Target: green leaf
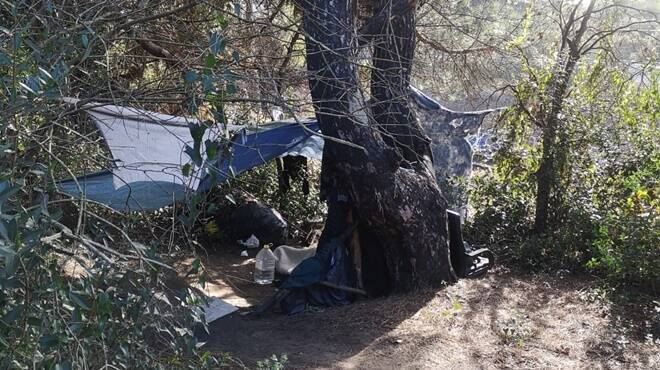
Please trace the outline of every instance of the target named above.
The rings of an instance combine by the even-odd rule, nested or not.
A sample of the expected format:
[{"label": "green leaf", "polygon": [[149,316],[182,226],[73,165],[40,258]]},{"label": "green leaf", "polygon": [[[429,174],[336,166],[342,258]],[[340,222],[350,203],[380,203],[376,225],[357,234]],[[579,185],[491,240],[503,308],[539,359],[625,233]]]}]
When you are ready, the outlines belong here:
[{"label": "green leaf", "polygon": [[0,256],[2,256],[6,258],[13,258],[16,254],[16,252],[14,250],[10,249],[4,245],[1,245],[0,243]]},{"label": "green leaf", "polygon": [[89,306],[82,297],[82,296],[70,290],[69,294],[69,298],[77,305],[84,310],[88,311],[92,309]]},{"label": "green leaf", "polygon": [[54,335],[44,335],[39,338],[39,343],[42,348],[47,349],[48,349],[55,346],[59,341],[58,337]]},{"label": "green leaf", "polygon": [[199,271],[199,267],[200,269],[201,262],[199,258],[196,258],[193,262],[190,269],[189,270],[186,274],[186,276],[191,276],[189,275],[197,274]]},{"label": "green leaf", "polygon": [[20,317],[23,311],[23,305],[18,305],[10,311],[3,316],[2,320],[5,324],[9,326]]},{"label": "green leaf", "polygon": [[216,65],[217,61],[214,55],[209,53],[210,54],[207,54],[204,60],[205,66],[206,68],[210,70],[214,68]]},{"label": "green leaf", "polygon": [[8,55],[1,51],[0,52],[0,65],[10,65],[12,64],[11,60]]},{"label": "green leaf", "polygon": [[120,349],[125,358],[130,358],[130,352],[128,346],[125,344],[120,344]]},{"label": "green leaf", "polygon": [[[9,237],[8,229],[7,228],[4,220],[0,219],[0,237],[7,241],[11,241],[11,239]],[[0,246],[1,249],[3,247],[1,246]],[[0,253],[1,255],[1,250]]]},{"label": "green leaf", "polygon": [[224,14],[218,11],[216,11],[215,15],[215,19],[217,23],[217,25],[221,27],[223,29],[227,27],[229,23],[227,19],[224,15]]},{"label": "green leaf", "polygon": [[207,156],[207,160],[211,161],[215,159],[216,159],[218,148],[217,144],[215,141],[207,140],[205,144],[205,147]]},{"label": "green leaf", "polygon": [[199,151],[194,148],[190,146],[186,145],[184,151],[190,158],[193,162],[195,164],[198,166],[202,166],[202,159],[200,154]]},{"label": "green leaf", "polygon": [[191,167],[192,167],[190,163],[186,163],[182,168],[182,172],[183,176],[189,177],[191,171]]}]

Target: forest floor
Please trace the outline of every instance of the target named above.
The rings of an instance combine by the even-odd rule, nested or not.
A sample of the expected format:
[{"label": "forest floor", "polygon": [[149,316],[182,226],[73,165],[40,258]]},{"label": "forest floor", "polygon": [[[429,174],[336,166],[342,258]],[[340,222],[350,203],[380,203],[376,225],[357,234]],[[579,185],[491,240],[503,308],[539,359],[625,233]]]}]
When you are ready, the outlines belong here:
[{"label": "forest floor", "polygon": [[[515,273],[500,268],[479,279],[462,280],[452,286],[435,291],[426,291],[371,300],[361,300],[345,307],[312,310],[292,317],[271,313],[258,319],[241,315],[249,306],[257,304],[273,293],[273,288],[251,284],[252,260],[225,252],[209,255],[206,265],[211,277],[205,292],[242,308],[239,312],[210,323],[210,334],[203,337],[204,349],[217,354],[226,354],[236,359],[233,366],[255,368],[256,362],[273,355],[287,355],[286,369],[437,369],[446,367],[460,369],[519,368],[603,368],[660,369],[660,299],[647,297],[644,301],[626,299],[600,288],[601,284],[592,278],[583,276]],[[182,267],[191,261],[182,261]]]}]

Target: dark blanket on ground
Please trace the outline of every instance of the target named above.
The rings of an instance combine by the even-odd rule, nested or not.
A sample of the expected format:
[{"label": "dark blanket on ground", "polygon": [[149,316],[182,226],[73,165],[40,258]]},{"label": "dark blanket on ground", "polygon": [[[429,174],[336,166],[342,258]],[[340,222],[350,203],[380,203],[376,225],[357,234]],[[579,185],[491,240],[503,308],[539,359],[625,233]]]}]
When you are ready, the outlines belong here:
[{"label": "dark blanket on ground", "polygon": [[353,226],[347,224],[342,217],[333,217],[337,214],[343,215],[346,211],[346,203],[334,201],[329,201],[328,222],[320,239],[316,255],[303,261],[294,269],[289,277],[279,287],[291,291],[281,302],[281,308],[283,312],[290,315],[304,311],[308,305],[327,307],[341,306],[351,303],[353,295],[345,291],[317,284],[323,280],[335,285],[349,287],[355,284],[355,275],[346,245],[347,236],[352,232]]}]

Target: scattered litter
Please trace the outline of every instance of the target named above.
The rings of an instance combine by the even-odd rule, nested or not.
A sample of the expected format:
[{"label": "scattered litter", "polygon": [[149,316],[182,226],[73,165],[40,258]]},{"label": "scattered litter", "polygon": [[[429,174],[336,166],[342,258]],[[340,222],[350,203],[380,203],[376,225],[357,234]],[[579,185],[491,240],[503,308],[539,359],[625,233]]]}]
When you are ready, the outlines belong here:
[{"label": "scattered litter", "polygon": [[274,279],[276,263],[277,263],[277,258],[271,250],[268,244],[263,247],[263,249],[256,255],[255,262],[254,280],[257,284],[264,285],[268,285],[272,283]]},{"label": "scattered litter", "polygon": [[248,257],[248,253],[247,250],[243,250],[240,254],[241,257]]},{"label": "scattered litter", "polygon": [[203,310],[205,314],[206,322],[209,323],[227,315],[234,312],[238,310],[238,308],[232,305],[227,303],[220,299],[213,297],[212,296],[209,300],[207,305],[201,306],[202,312]]},{"label": "scattered litter", "polygon": [[250,249],[258,248],[260,244],[259,240],[253,233],[251,236],[244,241],[239,240],[238,243]]}]

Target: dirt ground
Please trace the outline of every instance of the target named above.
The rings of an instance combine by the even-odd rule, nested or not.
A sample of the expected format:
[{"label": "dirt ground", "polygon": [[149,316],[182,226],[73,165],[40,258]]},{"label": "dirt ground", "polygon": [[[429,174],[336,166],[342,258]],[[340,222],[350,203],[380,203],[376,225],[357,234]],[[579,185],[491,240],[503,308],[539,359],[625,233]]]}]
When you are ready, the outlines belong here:
[{"label": "dirt ground", "polygon": [[257,361],[273,355],[287,354],[287,369],[469,369],[517,368],[660,369],[660,301],[656,298],[643,305],[603,298],[597,281],[584,277],[549,275],[537,276],[514,274],[501,268],[480,279],[466,280],[437,291],[426,291],[374,300],[362,300],[345,307],[313,310],[292,317],[273,313],[260,318],[243,317],[240,313],[272,294],[273,289],[251,283],[252,260],[227,252],[209,256],[206,265],[212,278],[205,292],[241,307],[241,311],[211,323],[210,335],[200,338],[206,342],[203,348],[217,354],[227,353],[252,369]]}]

